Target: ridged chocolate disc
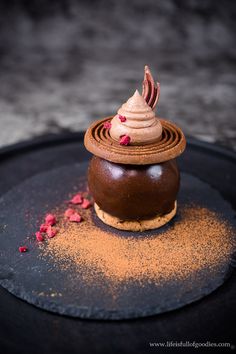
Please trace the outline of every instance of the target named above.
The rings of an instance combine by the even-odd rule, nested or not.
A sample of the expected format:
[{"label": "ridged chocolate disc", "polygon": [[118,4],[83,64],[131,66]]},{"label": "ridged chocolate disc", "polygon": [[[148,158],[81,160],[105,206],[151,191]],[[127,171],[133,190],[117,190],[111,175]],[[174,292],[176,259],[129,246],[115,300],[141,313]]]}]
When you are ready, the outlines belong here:
[{"label": "ridged chocolate disc", "polygon": [[121,145],[113,139],[111,137],[108,129],[104,127],[104,123],[109,121],[114,117],[108,117],[101,120],[95,121],[88,129],[86,133],[84,142],[87,149],[93,154],[97,156],[116,163],[129,164],[150,164],[159,163],[173,159],[180,155],[184,150],[186,145],[186,141],[182,130],[173,123],[164,119],[160,119],[163,129],[162,137],[159,141],[154,143],[140,146],[125,146]]}]

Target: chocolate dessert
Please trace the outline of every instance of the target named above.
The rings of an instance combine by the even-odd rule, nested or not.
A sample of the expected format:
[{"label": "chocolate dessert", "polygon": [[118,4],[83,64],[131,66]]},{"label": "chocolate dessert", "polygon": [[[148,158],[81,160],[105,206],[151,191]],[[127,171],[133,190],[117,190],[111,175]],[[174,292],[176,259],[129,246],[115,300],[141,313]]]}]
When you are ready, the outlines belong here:
[{"label": "chocolate dessert", "polygon": [[95,202],[95,210],[98,216],[103,222],[119,229],[138,231],[160,227],[173,218],[176,213],[177,204],[176,200],[180,181],[180,177],[176,159],[184,150],[186,143],[184,135],[180,128],[169,121],[156,117],[154,112],[160,93],[160,85],[155,83],[148,67],[146,65],[145,70],[142,95],[136,90],[133,96],[120,108],[115,116],[105,118],[94,122],[88,129],[85,135],[85,147],[94,155],[91,160],[88,171],[88,185]]}]

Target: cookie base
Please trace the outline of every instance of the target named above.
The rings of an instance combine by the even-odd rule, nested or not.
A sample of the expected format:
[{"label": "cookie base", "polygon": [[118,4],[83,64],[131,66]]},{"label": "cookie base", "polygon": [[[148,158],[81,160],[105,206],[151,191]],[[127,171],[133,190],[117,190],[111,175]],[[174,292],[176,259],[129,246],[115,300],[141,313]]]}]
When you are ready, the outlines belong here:
[{"label": "cookie base", "polygon": [[103,211],[96,203],[94,205],[95,211],[99,219],[108,225],[120,230],[133,231],[137,231],[137,232],[159,228],[167,223],[176,215],[177,207],[177,201],[175,201],[175,203],[174,207],[169,213],[162,215],[158,215],[150,219],[136,220],[127,221],[127,220],[124,221]]}]

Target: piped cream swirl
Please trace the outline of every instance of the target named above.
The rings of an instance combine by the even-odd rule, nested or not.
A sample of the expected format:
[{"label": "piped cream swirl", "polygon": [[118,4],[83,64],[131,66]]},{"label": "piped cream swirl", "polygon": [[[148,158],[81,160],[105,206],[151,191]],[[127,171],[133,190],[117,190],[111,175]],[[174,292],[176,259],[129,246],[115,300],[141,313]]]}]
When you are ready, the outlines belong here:
[{"label": "piped cream swirl", "polygon": [[[146,102],[144,98],[139,94],[138,90],[136,90],[133,96],[129,98],[127,102],[123,104],[111,121],[110,136],[115,140],[119,141],[121,136],[126,135],[130,136],[130,145],[139,145],[152,143],[160,140],[162,133],[162,126],[159,120],[150,106]],[[125,122],[121,122],[119,115],[123,116],[127,119]]]}]

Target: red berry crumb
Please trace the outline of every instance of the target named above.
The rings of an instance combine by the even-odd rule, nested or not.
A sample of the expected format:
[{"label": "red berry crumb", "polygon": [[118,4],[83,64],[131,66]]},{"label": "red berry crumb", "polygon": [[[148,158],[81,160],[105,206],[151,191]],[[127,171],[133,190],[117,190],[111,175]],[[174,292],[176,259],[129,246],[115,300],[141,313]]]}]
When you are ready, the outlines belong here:
[{"label": "red berry crumb", "polygon": [[70,204],[71,203],[76,205],[77,204],[82,204],[83,200],[83,198],[81,194],[79,193],[78,193],[70,200]]},{"label": "red berry crumb", "polygon": [[118,118],[119,118],[121,122],[125,122],[127,120],[125,116],[119,115],[118,114]]},{"label": "red berry crumb", "polygon": [[84,198],[83,202],[81,206],[83,209],[87,209],[87,208],[91,207],[92,204],[91,203],[88,199]]},{"label": "red berry crumb", "polygon": [[82,220],[82,219],[81,215],[75,212],[74,214],[69,217],[69,221],[74,222],[80,223]]},{"label": "red berry crumb", "polygon": [[47,235],[49,238],[53,238],[57,233],[57,230],[50,225],[49,224],[47,231]]},{"label": "red berry crumb", "polygon": [[128,135],[124,135],[120,137],[120,142],[119,140],[120,145],[125,145],[125,146],[129,145],[129,144],[131,140],[131,139]]},{"label": "red berry crumb", "polygon": [[112,125],[110,122],[105,122],[103,125],[104,128],[106,129],[110,129]]},{"label": "red berry crumb", "polygon": [[56,223],[56,219],[55,215],[51,214],[47,214],[45,218],[45,223],[48,225],[54,225]]},{"label": "red berry crumb", "polygon": [[42,242],[44,239],[40,231],[37,231],[35,234],[37,241]]},{"label": "red berry crumb", "polygon": [[28,248],[25,246],[20,246],[19,248],[19,252],[22,253],[27,252]]},{"label": "red berry crumb", "polygon": [[42,233],[47,232],[48,226],[50,225],[45,224],[41,224],[40,227],[39,231]]},{"label": "red berry crumb", "polygon": [[70,208],[69,208],[65,211],[64,216],[68,218],[75,213],[75,210],[74,210]]}]

